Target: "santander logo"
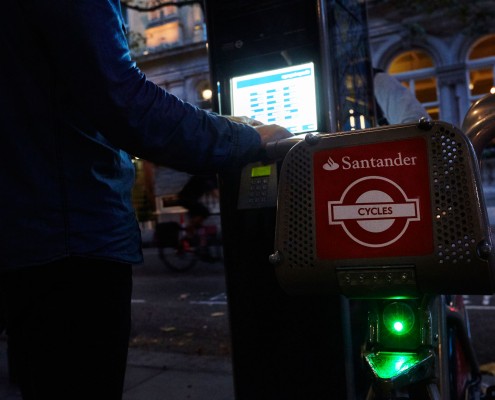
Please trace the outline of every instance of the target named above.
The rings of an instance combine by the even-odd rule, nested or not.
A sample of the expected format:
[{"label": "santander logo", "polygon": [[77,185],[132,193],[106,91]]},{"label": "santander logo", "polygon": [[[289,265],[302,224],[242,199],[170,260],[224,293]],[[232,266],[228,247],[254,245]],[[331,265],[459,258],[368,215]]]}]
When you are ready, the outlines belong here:
[{"label": "santander logo", "polygon": [[370,158],[354,159],[350,156],[343,156],[340,163],[335,162],[330,156],[323,166],[323,170],[332,171],[342,168],[342,170],[380,168],[384,168],[408,166],[412,166],[416,165],[418,157],[416,156],[403,156],[401,152],[397,152],[395,156],[383,158]]},{"label": "santander logo", "polygon": [[334,162],[332,158],[330,156],[327,161],[323,166],[323,169],[330,171],[338,169],[340,166],[338,163]]},{"label": "santander logo", "polygon": [[432,200],[429,149],[428,139],[421,136],[415,137],[410,136],[398,140],[386,139],[371,143],[358,143],[339,147],[339,141],[334,145],[319,149],[315,148],[311,165],[315,228],[316,234],[316,252],[319,259],[328,260],[363,259],[363,265],[368,264],[366,260],[417,255],[429,255],[434,251],[432,205]]}]

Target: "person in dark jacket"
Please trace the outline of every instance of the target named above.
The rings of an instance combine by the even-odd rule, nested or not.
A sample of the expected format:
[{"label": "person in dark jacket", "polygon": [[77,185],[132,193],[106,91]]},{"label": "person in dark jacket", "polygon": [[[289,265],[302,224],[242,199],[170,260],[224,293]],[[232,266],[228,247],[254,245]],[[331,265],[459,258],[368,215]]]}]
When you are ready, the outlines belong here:
[{"label": "person in dark jacket", "polygon": [[129,154],[194,174],[216,172],[258,159],[266,142],[291,136],[284,128],[274,125],[249,126],[197,108],[180,100],[148,80],[131,59],[118,0],[25,0],[5,2],[1,15],[0,36],[5,58],[0,67],[0,131],[3,167],[0,172],[0,288],[5,302],[7,331],[16,377],[24,399],[91,399],[97,389],[104,400],[121,399],[130,326],[131,265],[142,262],[140,233],[131,201],[134,171]]}]

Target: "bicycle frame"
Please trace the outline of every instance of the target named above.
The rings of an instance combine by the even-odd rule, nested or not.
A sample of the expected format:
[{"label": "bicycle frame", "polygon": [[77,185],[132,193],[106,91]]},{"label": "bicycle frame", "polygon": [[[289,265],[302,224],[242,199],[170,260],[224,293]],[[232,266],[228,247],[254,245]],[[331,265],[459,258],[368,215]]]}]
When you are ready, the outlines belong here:
[{"label": "bicycle frame", "polygon": [[[200,261],[210,263],[221,260],[220,247],[220,239],[215,225],[202,225],[194,228],[192,234],[186,232],[186,229],[176,222],[167,222],[158,224],[155,233],[155,242],[157,246],[159,257],[167,268],[174,272],[184,272],[188,271],[195,266]],[[215,249],[217,254],[210,254]]]},{"label": "bicycle frame", "polygon": [[[483,149],[495,136],[495,96],[491,95],[475,103],[468,113],[463,124],[464,136],[454,128],[440,122],[421,121],[416,127],[408,126],[373,129],[360,132],[329,135],[309,135],[303,140],[296,138],[271,144],[267,151],[272,159],[284,159],[280,178],[275,251],[271,257],[281,286],[290,294],[342,294],[369,307],[366,345],[362,355],[368,370],[374,374],[366,399],[440,399],[479,398],[480,374],[462,307],[457,298],[447,302],[445,294],[470,293],[488,294],[494,292],[494,264],[490,235],[478,168]],[[425,192],[401,197],[401,186],[407,186],[403,178],[397,177],[399,190],[395,191],[393,179],[362,175],[354,175],[341,188],[337,199],[324,180],[314,176],[317,163],[327,171],[334,171],[337,156],[341,165],[355,170],[386,165],[379,156],[361,158],[365,161],[354,161],[352,156],[343,156],[342,148],[353,155],[375,153],[380,146],[389,146],[399,156],[390,162],[400,165],[412,165],[415,160],[405,149],[417,146],[420,150],[416,154],[429,153],[424,159],[430,169],[411,176],[417,186],[421,186],[421,180],[428,179],[431,184]],[[433,245],[429,246],[417,232],[412,236],[425,246],[418,246],[414,250],[391,246],[400,242],[410,226],[419,223],[418,215],[431,207],[431,219],[441,220],[450,213],[455,214],[452,197],[445,200],[445,191],[456,191],[463,181],[464,188],[456,196],[469,198],[463,208],[470,215],[467,219],[468,228],[446,229],[449,233],[437,231],[436,221],[426,223],[425,231],[431,232],[429,223],[433,224]],[[386,220],[386,214],[391,212],[398,203],[404,215],[410,219],[396,239],[384,237],[380,243],[372,242],[371,234],[358,236],[359,228],[350,218],[360,219],[367,232],[384,232],[396,222],[373,224],[376,219]],[[444,181],[435,178],[444,172],[436,170],[438,164],[446,162],[445,175],[456,173],[450,162],[458,167],[462,157],[464,178]],[[355,248],[363,253],[355,257],[345,253],[350,251],[334,228],[341,229],[354,241]],[[431,143],[429,136],[418,131],[426,131],[443,137],[437,151]],[[406,340],[403,332],[407,327],[415,334]],[[355,187],[365,181],[374,181],[359,191]],[[405,317],[402,321],[394,320],[394,311]],[[425,150],[420,140],[413,139],[422,136],[428,143]],[[318,205],[318,189],[326,199]],[[437,154],[448,147],[449,157]],[[327,215],[324,223],[317,221],[322,213]],[[330,232],[325,238],[324,246],[318,236]],[[426,191],[431,194],[431,205],[426,198]],[[421,209],[415,198],[427,206]],[[404,142],[395,150],[394,142]],[[388,191],[394,194],[387,197],[382,194]],[[394,249],[388,253],[379,248]],[[347,386],[353,386],[352,376]],[[389,326],[385,314],[393,325]],[[375,214],[363,217],[366,212]]]}]

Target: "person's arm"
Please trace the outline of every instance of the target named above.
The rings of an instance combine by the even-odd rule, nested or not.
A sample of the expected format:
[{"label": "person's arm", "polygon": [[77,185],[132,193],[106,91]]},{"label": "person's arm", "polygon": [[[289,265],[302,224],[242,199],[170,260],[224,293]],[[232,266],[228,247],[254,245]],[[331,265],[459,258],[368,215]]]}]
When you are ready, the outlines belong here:
[{"label": "person's arm", "polygon": [[60,103],[63,108],[63,114],[69,116],[67,123],[76,124],[83,120],[81,131],[87,128],[88,123],[114,145],[129,153],[152,161],[188,171],[215,170],[248,162],[257,156],[264,142],[288,134],[283,128],[266,126],[256,128],[230,121],[226,118],[199,109],[180,100],[148,80],[131,59],[126,39],[118,0],[52,0],[48,2],[32,0],[37,14],[38,28],[44,37],[54,63],[55,75],[60,90],[56,95],[63,98]]},{"label": "person's arm", "polygon": [[381,108],[385,117],[390,124],[394,124],[413,123],[418,122],[421,117],[429,118],[428,114],[419,101],[414,96],[408,88],[404,87],[396,78],[386,73],[380,72],[375,74],[374,81],[374,89],[376,101]]}]

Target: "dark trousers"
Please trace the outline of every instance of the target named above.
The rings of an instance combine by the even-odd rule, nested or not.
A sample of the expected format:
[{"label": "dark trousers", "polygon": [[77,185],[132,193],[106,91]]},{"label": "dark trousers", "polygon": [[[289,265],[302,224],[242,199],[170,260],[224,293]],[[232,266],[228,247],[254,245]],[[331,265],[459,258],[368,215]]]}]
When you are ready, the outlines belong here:
[{"label": "dark trousers", "polygon": [[6,310],[7,332],[11,377],[19,385],[24,400],[68,400],[91,399],[120,400],[122,395],[130,330],[130,302],[132,287],[132,268],[129,264],[72,257],[48,264],[0,274],[0,292],[3,296]]}]

